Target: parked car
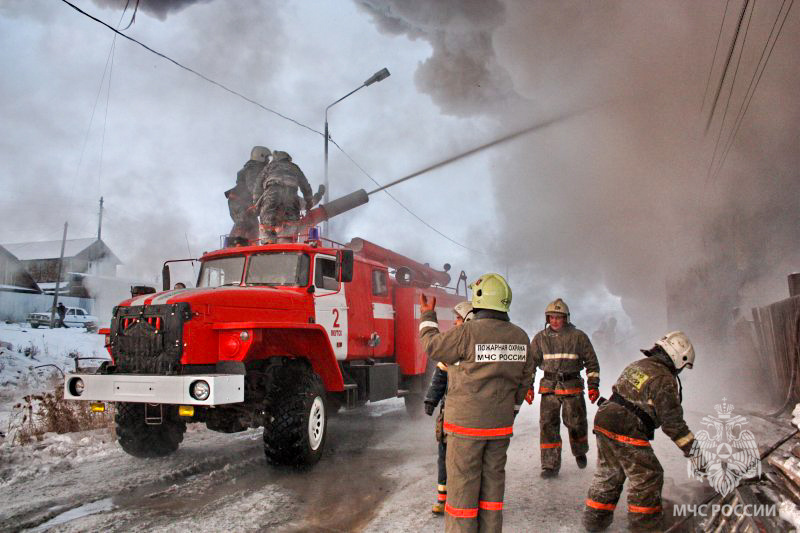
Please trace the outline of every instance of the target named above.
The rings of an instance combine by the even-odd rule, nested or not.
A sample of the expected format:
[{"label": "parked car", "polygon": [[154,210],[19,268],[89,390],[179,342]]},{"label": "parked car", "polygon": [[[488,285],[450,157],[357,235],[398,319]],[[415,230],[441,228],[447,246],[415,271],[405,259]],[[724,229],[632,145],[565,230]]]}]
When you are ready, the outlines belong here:
[{"label": "parked car", "polygon": [[[97,317],[90,315],[85,309],[74,307],[67,307],[64,322],[65,327],[78,327],[85,328],[89,331],[96,331],[98,321]],[[41,326],[51,327],[51,314],[48,312],[29,313],[27,320],[33,328],[37,328]],[[54,320],[59,321],[57,312],[54,316]]]}]

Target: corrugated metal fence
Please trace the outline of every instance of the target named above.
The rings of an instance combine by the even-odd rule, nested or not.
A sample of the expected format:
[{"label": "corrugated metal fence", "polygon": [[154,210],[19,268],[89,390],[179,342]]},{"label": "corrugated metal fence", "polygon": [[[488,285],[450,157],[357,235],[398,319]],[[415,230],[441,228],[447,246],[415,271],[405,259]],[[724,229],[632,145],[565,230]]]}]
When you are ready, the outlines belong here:
[{"label": "corrugated metal fence", "polygon": [[[52,305],[53,299],[53,295],[21,293],[6,291],[0,291],[0,320],[5,321],[20,322],[24,322],[28,314],[32,312],[48,312]],[[73,297],[61,296],[58,300],[68,307],[80,307],[92,314],[95,300],[91,299]]]},{"label": "corrugated metal fence", "polygon": [[794,296],[767,306],[753,309],[754,327],[759,347],[758,352],[772,382],[776,384],[774,391],[774,400],[782,405],[787,401],[794,403],[800,401],[800,296]]}]

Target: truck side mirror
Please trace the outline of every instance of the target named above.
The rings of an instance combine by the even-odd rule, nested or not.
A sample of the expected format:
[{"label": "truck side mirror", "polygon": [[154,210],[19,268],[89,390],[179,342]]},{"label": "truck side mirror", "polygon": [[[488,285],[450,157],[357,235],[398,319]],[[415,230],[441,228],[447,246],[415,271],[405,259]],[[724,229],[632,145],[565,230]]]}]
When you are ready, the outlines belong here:
[{"label": "truck side mirror", "polygon": [[353,278],[354,268],[354,250],[344,249],[339,251],[340,262],[341,282],[351,282]]},{"label": "truck side mirror", "polygon": [[169,265],[165,264],[162,269],[162,283],[163,291],[167,291],[171,289],[170,270]]}]

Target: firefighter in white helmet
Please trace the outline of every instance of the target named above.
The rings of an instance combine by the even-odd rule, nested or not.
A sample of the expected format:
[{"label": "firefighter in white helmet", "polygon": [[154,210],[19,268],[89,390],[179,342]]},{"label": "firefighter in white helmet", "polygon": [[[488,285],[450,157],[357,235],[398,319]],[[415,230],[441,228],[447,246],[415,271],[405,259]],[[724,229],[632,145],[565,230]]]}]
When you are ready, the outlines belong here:
[{"label": "firefighter in white helmet", "polygon": [[448,475],[445,527],[448,533],[466,531],[498,532],[502,530],[502,515],[505,481],[505,467],[507,451],[513,431],[513,422],[532,379],[533,362],[530,356],[529,338],[523,330],[509,321],[508,313],[512,297],[511,289],[500,274],[491,273],[482,276],[471,284],[474,319],[440,334],[435,311],[435,297],[430,302],[422,293],[420,297],[420,334],[422,343],[431,359],[448,364],[448,396],[446,401],[443,426],[447,437],[446,467]]},{"label": "firefighter in white helmet", "polygon": [[[586,334],[571,323],[569,308],[562,299],[555,299],[545,309],[546,327],[534,336],[531,346],[532,354],[536,367],[541,368],[544,374],[539,383],[540,405],[540,446],[542,477],[552,477],[557,476],[561,465],[561,416],[568,429],[570,448],[579,468],[585,468],[587,464],[588,440],[588,430],[586,406],[584,398],[584,385],[580,372],[585,369],[590,401],[594,403],[599,397],[600,366],[591,342]],[[532,388],[527,399],[532,404],[533,394]]]},{"label": "firefighter in white helmet", "polygon": [[630,528],[638,530],[658,530],[663,518],[661,496],[663,481],[663,470],[650,444],[658,427],[673,440],[686,456],[690,455],[695,438],[684,420],[681,404],[682,395],[678,374],[685,368],[693,368],[695,357],[693,345],[682,331],[674,331],[660,338],[651,349],[641,351],[647,356],[627,366],[613,387],[613,394],[608,401],[602,400],[594,421],[594,428],[598,449],[597,469],[589,491],[584,514],[584,526],[590,531],[602,531],[612,523],[614,510],[623,488],[623,483],[628,479],[628,521]]},{"label": "firefighter in white helmet", "polygon": [[[447,497],[446,447],[447,449],[446,438],[443,428],[445,400],[448,382],[447,375],[447,364],[438,361],[424,401],[426,415],[432,416],[437,405],[441,404],[438,416],[436,420],[436,439],[438,443],[438,459],[437,500],[432,507],[432,513],[437,514],[443,514]],[[463,301],[454,306],[453,311],[455,316],[454,325],[459,326],[472,319],[474,312],[471,302]]]}]

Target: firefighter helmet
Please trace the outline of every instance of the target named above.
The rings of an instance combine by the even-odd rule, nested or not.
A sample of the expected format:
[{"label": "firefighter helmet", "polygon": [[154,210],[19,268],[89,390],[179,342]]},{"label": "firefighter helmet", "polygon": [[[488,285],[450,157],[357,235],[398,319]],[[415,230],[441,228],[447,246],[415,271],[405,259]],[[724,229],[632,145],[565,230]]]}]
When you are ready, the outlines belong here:
[{"label": "firefighter helmet", "polygon": [[469,286],[472,291],[472,306],[476,309],[490,309],[505,312],[509,311],[512,299],[512,292],[510,287],[502,276],[496,273],[488,273],[480,277]]},{"label": "firefighter helmet", "polygon": [[674,331],[667,334],[655,343],[662,348],[672,360],[677,370],[679,370],[686,366],[692,369],[695,358],[695,352],[692,344],[686,334],[681,331]]},{"label": "firefighter helmet", "polygon": [[251,152],[250,159],[254,161],[266,162],[269,157],[272,153],[267,147],[259,146],[254,146]]},{"label": "firefighter helmet", "polygon": [[292,161],[292,159],[290,155],[286,152],[282,151],[275,151],[271,154],[273,155],[273,160],[285,160]]},{"label": "firefighter helmet", "polygon": [[463,301],[454,306],[453,311],[466,322],[472,319],[472,316],[474,311],[473,307],[471,303],[467,301]]},{"label": "firefighter helmet", "polygon": [[545,315],[561,315],[569,317],[570,313],[569,308],[565,302],[560,297],[548,304],[545,311]]}]

